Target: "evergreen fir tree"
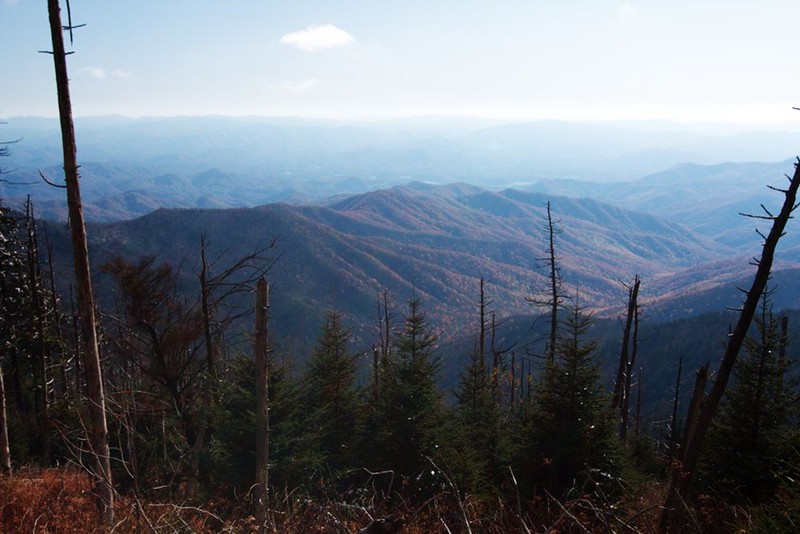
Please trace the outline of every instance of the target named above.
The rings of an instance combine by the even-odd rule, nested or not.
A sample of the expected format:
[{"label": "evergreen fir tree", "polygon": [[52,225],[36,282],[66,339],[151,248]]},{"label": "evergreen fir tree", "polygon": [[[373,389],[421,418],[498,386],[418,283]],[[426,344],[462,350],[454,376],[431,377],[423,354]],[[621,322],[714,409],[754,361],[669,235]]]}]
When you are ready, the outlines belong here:
[{"label": "evergreen fir tree", "polygon": [[733,370],[734,378],[733,387],[727,392],[718,420],[710,435],[701,468],[701,479],[718,490],[757,502],[764,502],[772,496],[780,483],[782,471],[787,468],[783,458],[796,457],[796,434],[792,425],[793,415],[797,414],[798,399],[797,380],[790,375],[790,361],[782,356],[780,323],[773,315],[769,291],[762,298],[759,315],[755,317],[756,335],[745,340],[745,353],[737,362]]},{"label": "evergreen fir tree", "polygon": [[442,419],[442,396],[436,385],[440,366],[435,354],[437,337],[430,327],[421,308],[420,300],[415,296],[410,299],[408,314],[405,318],[402,330],[395,339],[393,354],[384,365],[382,394],[379,409],[381,418],[379,428],[373,440],[373,445],[377,446],[376,454],[385,468],[390,468],[409,477],[416,477],[429,465],[425,457],[433,454],[436,448],[437,435]]},{"label": "evergreen fir tree", "polygon": [[504,463],[506,448],[502,427],[505,417],[491,388],[491,377],[478,351],[474,351],[470,363],[464,371],[457,394],[456,420],[454,433],[447,441],[452,442],[451,467],[461,473],[463,480],[461,486],[475,492],[485,491],[498,484],[504,475]]},{"label": "evergreen fir tree", "polygon": [[599,366],[592,360],[598,344],[594,341],[583,341],[591,322],[590,317],[583,314],[577,302],[569,308],[559,332],[555,362],[546,366],[546,375],[536,396],[532,424],[532,451],[535,482],[550,487],[554,493],[561,495],[573,488],[581,488],[589,481],[600,482],[617,473],[618,469],[617,457],[619,449],[615,434],[613,414],[609,408],[609,399],[601,383]]},{"label": "evergreen fir tree", "polygon": [[[254,360],[248,356],[237,356],[229,363],[220,385],[220,402],[214,406],[213,412],[215,432],[212,436],[207,474],[209,487],[217,488],[231,496],[244,494],[252,488],[256,462],[255,454],[256,442],[256,372]],[[269,376],[270,406],[270,463],[269,482],[271,487],[284,488],[295,488],[306,479],[312,468],[312,463],[308,456],[304,437],[302,392],[288,364],[272,365]]]},{"label": "evergreen fir tree", "polygon": [[342,325],[341,314],[336,311],[330,311],[318,343],[314,350],[306,377],[307,424],[306,429],[311,438],[310,448],[317,454],[319,463],[335,471],[341,470],[349,466],[353,459],[354,444],[358,404],[358,391],[355,386],[355,378],[357,367],[357,357],[348,351],[349,330]]}]

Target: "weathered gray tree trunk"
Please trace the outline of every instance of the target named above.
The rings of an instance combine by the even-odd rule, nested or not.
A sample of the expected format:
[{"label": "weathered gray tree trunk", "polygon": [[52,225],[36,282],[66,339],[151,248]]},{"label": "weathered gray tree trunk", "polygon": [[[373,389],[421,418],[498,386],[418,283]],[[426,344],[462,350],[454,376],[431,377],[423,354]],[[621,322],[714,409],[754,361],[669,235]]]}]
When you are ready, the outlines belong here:
[{"label": "weathered gray tree trunk", "polygon": [[103,522],[109,529],[114,524],[114,493],[110,463],[104,391],[96,328],[96,321],[87,243],[80,190],[76,147],[63,34],[63,28],[58,0],[48,0],[48,9],[51,33],[63,150],[66,191],[73,249],[76,290],[83,346],[84,368],[87,384],[88,406],[91,428],[89,440],[95,464],[91,470],[95,483],[95,490]]},{"label": "weathered gray tree trunk", "polygon": [[258,281],[256,299],[255,352],[255,360],[257,377],[256,414],[256,460],[255,495],[255,517],[260,532],[265,532],[268,513],[268,473],[269,451],[269,393],[268,389],[269,371],[268,329],[269,313],[269,294],[267,281],[263,277]]},{"label": "weathered gray tree trunk", "polygon": [[640,282],[637,274],[634,280],[634,286],[628,287],[629,297],[625,325],[623,331],[623,336],[620,355],[612,400],[612,408],[621,408],[624,389],[624,380],[629,360],[630,337],[633,323],[635,310],[637,305],[637,299]]},{"label": "weathered gray tree trunk", "polygon": [[694,473],[706,435],[724,393],[740,349],[746,337],[761,298],[770,277],[775,250],[780,239],[784,234],[785,227],[797,205],[796,200],[798,188],[800,184],[800,158],[795,164],[795,171],[786,189],[776,189],[785,196],[779,215],[773,215],[762,206],[767,215],[756,218],[772,221],[772,226],[768,235],[764,236],[761,258],[753,263],[758,267],[751,287],[747,292],[736,326],[730,336],[725,353],[716,374],[714,384],[695,422],[686,437],[684,444],[679,468],[674,470],[660,527],[663,532],[681,518],[678,515]]},{"label": "weathered gray tree trunk", "polygon": [[548,200],[547,205],[548,233],[549,241],[548,257],[550,272],[551,295],[550,328],[549,345],[546,354],[546,360],[548,364],[552,365],[555,360],[558,325],[558,308],[560,300],[559,289],[559,277],[554,245],[554,239],[555,229],[552,219],[550,202]]},{"label": "weathered gray tree trunk", "polygon": [[391,328],[392,315],[389,308],[390,304],[389,289],[384,289],[378,294],[377,303],[377,326],[379,343],[373,347],[373,363],[372,392],[374,405],[377,406],[380,400],[382,394],[383,370],[388,363],[391,344]]},{"label": "weathered gray tree trunk", "polygon": [[490,368],[485,359],[486,335],[486,309],[488,304],[486,300],[485,289],[485,278],[481,276],[480,283],[480,298],[479,309],[480,319],[478,356],[479,356],[481,364],[486,369]]},{"label": "weathered gray tree trunk", "polygon": [[620,436],[622,440],[626,439],[627,435],[629,419],[631,390],[632,380],[634,369],[638,355],[638,338],[640,314],[640,309],[637,302],[634,306],[634,323],[633,325],[631,353],[627,368],[622,406],[621,421],[621,429]]},{"label": "weathered gray tree trunk", "polygon": [[696,375],[695,383],[686,417],[684,431],[684,436],[680,446],[678,456],[682,457],[684,453],[684,449],[688,441],[688,438],[694,429],[705,401],[705,392],[710,374],[709,370],[710,366],[708,362],[697,370]]},{"label": "weathered gray tree trunk", "polygon": [[11,470],[11,464],[8,433],[6,402],[6,397],[3,376],[2,366],[0,363],[0,474],[10,474]]},{"label": "weathered gray tree trunk", "polygon": [[640,435],[640,431],[642,400],[642,368],[640,367],[638,371],[637,386],[637,398],[635,414],[634,421],[634,434],[637,439]]},{"label": "weathered gray tree trunk", "polygon": [[47,373],[49,357],[47,342],[47,334],[48,326],[45,318],[46,314],[42,292],[43,287],[40,264],[38,239],[32,203],[29,196],[25,205],[27,244],[26,248],[30,298],[34,317],[32,322],[35,341],[35,351],[33,355],[33,370],[34,408],[38,424],[45,428],[40,429],[45,457],[49,457],[50,451],[48,420],[48,380]]},{"label": "weathered gray tree trunk", "polygon": [[[53,314],[53,323],[56,338],[59,342],[59,347],[64,347],[66,344],[61,322],[61,315],[59,312],[59,300],[55,280],[55,271],[53,263],[53,245],[49,238],[46,222],[43,225],[44,235],[47,257],[50,302],[48,303]],[[67,371],[67,367],[64,356],[63,348],[59,348],[57,355],[57,371],[58,379],[55,384],[55,390],[58,400],[63,401],[66,399],[68,387]],[[52,361],[53,356],[52,353],[50,356]]]}]

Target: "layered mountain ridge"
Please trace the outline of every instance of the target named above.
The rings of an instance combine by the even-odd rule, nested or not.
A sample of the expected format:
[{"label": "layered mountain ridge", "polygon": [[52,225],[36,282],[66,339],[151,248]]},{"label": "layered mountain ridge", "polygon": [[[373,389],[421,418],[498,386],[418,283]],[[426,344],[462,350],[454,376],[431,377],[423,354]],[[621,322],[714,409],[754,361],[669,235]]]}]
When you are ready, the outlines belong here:
[{"label": "layered mountain ridge", "polygon": [[[476,320],[479,279],[484,276],[498,317],[542,312],[530,303],[547,293],[546,244],[546,206],[549,201],[556,228],[555,247],[563,283],[562,290],[601,317],[615,317],[625,304],[626,292],[623,285],[637,274],[643,278],[643,300],[654,317],[686,316],[738,304],[735,285],[748,276],[748,258],[731,248],[652,215],[634,212],[590,199],[578,199],[510,189],[498,192],[464,184],[441,186],[417,183],[343,198],[327,206],[278,203],[249,208],[223,209],[160,209],[135,220],[89,225],[90,251],[97,267],[117,254],[132,261],[148,254],[183,268],[186,289],[192,292],[201,234],[205,236],[211,255],[230,262],[275,239],[274,256],[278,259],[270,273],[276,332],[312,343],[326,311],[334,307],[344,312],[357,340],[366,346],[373,342],[378,292],[388,288],[399,317],[405,301],[414,293],[422,299],[432,321],[445,337],[459,335]],[[780,269],[800,269],[797,255],[781,256]],[[67,262],[66,248],[62,248],[61,262]],[[680,311],[672,309],[680,301]]]}]

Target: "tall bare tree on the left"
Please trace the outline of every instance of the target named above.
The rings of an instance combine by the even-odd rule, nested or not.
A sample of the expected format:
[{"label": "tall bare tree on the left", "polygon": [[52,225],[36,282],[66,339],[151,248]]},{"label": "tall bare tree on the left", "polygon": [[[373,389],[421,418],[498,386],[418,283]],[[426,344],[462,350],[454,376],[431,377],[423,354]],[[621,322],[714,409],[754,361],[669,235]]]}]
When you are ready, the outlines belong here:
[{"label": "tall bare tree on the left", "polygon": [[47,0],[51,33],[64,161],[64,174],[74,259],[75,285],[77,296],[85,375],[86,379],[88,412],[91,426],[88,440],[94,463],[90,470],[95,486],[95,492],[103,523],[110,528],[114,522],[114,492],[111,468],[103,382],[98,343],[94,300],[91,279],[87,241],[80,191],[76,143],[69,88],[66,55],[63,32],[68,31],[72,35],[73,26],[71,22],[65,27],[62,22],[59,0]]}]

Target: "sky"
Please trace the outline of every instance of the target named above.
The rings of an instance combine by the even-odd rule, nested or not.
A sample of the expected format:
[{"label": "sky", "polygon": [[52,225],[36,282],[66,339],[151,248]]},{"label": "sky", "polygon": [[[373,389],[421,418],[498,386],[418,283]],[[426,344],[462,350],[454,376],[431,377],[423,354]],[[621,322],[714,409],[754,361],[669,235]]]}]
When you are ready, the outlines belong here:
[{"label": "sky", "polygon": [[[422,0],[148,0],[124,1],[70,0],[73,23],[87,25],[75,31],[69,66],[74,115],[174,116],[179,115],[286,116],[344,119],[371,119],[430,115],[469,116],[515,120],[544,119],[575,120],[667,120],[679,122],[799,123],[800,113],[790,108],[800,105],[800,32],[800,3],[796,0]],[[46,0],[0,0],[0,117],[57,115],[52,58],[37,51],[50,49]]]}]

